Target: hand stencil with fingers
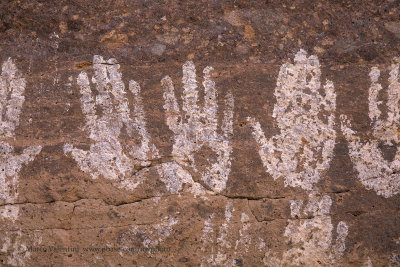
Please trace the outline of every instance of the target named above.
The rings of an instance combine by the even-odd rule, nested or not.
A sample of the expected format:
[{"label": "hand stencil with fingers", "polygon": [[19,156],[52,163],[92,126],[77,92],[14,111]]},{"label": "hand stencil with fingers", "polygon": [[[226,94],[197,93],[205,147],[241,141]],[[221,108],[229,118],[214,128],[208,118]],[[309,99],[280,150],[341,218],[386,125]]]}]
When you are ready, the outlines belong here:
[{"label": "hand stencil with fingers", "polygon": [[[269,266],[332,266],[337,265],[337,261],[341,258],[345,249],[345,241],[348,234],[348,227],[346,223],[342,221],[338,222],[336,229],[334,229],[330,213],[332,202],[331,198],[327,195],[321,195],[314,193],[310,193],[307,202],[300,200],[291,200],[291,216],[285,229],[284,235],[290,248],[284,252],[281,258],[274,256],[270,251],[266,252],[269,254],[265,263]],[[336,240],[333,239],[336,235]]]},{"label": "hand stencil with fingers", "polygon": [[253,130],[253,134],[259,146],[259,153],[264,166],[274,179],[285,178],[285,186],[300,187],[306,190],[311,190],[314,184],[319,181],[321,175],[329,166],[335,143],[336,133],[334,129],[334,123],[336,104],[336,96],[332,81],[327,81],[323,88],[323,92],[321,95],[321,73],[319,59],[315,56],[308,56],[304,50],[300,50],[295,56],[294,64],[286,63],[281,66],[274,94],[277,100],[272,115],[276,120],[281,133],[267,140],[259,122],[252,118],[248,118]]},{"label": "hand stencil with fingers", "polygon": [[[167,125],[174,134],[174,142],[172,154],[174,159],[182,168],[188,171],[195,180],[200,183],[208,189],[215,192],[219,192],[225,189],[231,167],[231,157],[232,149],[231,142],[233,131],[233,107],[234,103],[232,94],[228,93],[225,100],[226,109],[225,109],[221,127],[221,132],[218,131],[218,118],[217,114],[218,108],[215,84],[211,79],[211,75],[212,67],[207,67],[203,70],[204,76],[203,86],[205,95],[204,98],[204,104],[202,108],[198,106],[198,93],[195,66],[190,60],[183,65],[183,93],[182,98],[183,102],[182,111],[180,109],[174,93],[174,87],[171,78],[167,76],[163,78],[162,83],[164,90],[164,94]],[[216,156],[216,160],[212,162],[208,158],[207,166],[201,172],[195,158],[195,154],[205,147],[209,147]]]},{"label": "hand stencil with fingers", "polygon": [[[94,96],[94,91],[91,87],[88,76],[85,72],[82,72],[77,79],[81,94],[81,107],[86,119],[86,123],[85,127],[90,133],[90,138],[93,142],[88,150],[79,149],[68,143],[64,147],[64,153],[70,153],[77,162],[82,171],[87,172],[94,178],[101,176],[107,179],[118,181],[120,185],[132,189],[142,182],[141,178],[135,175],[138,169],[150,165],[150,160],[158,156],[158,152],[154,145],[151,145],[149,136],[147,132],[139,85],[133,79],[129,83],[129,91],[133,94],[134,100],[134,115],[131,114],[126,96],[125,88],[119,68],[121,68],[113,58],[106,61],[100,56],[94,56],[93,62],[94,74],[92,81],[98,94]],[[122,127],[125,127],[129,137],[137,137],[133,135],[137,133],[141,141],[140,145],[130,145],[124,146],[120,143],[119,139]],[[130,178],[134,178],[131,182]]]},{"label": "hand stencil with fingers", "polygon": [[2,64],[2,72],[0,76],[0,200],[3,200],[7,203],[13,203],[16,199],[18,195],[18,174],[22,166],[33,160],[41,151],[41,146],[32,146],[24,149],[21,154],[14,153],[14,147],[7,142],[7,139],[14,138],[15,134],[14,132],[19,123],[19,119],[22,107],[25,100],[24,94],[26,84],[25,80],[21,75],[10,58]]},{"label": "hand stencil with fingers", "polygon": [[[374,139],[368,142],[363,142],[351,128],[350,122],[345,115],[341,116],[342,126],[341,124],[342,131],[349,144],[350,157],[358,173],[358,177],[361,182],[366,188],[374,190],[377,194],[387,198],[395,195],[400,192],[400,150],[398,149],[400,124],[400,86],[399,73],[400,59],[395,58],[390,71],[388,82],[386,107],[387,105],[387,119],[382,119],[382,113],[378,107],[381,102],[377,100],[379,92],[383,89],[378,80],[380,76],[380,72],[377,67],[373,67],[369,74],[371,81],[371,85],[369,89],[369,117],[372,122],[372,132]],[[396,154],[392,161],[385,160],[379,146],[380,143],[397,147]]]}]

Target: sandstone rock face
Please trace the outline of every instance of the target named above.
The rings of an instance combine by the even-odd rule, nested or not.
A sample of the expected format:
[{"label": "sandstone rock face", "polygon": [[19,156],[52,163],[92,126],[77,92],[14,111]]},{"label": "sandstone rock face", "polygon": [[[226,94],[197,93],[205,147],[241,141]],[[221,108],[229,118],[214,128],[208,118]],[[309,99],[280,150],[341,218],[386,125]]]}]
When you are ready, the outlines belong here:
[{"label": "sandstone rock face", "polygon": [[0,8],[0,266],[400,266],[400,137],[400,61],[399,24],[400,4],[396,1],[219,1],[127,0],[85,1],[2,0]]}]

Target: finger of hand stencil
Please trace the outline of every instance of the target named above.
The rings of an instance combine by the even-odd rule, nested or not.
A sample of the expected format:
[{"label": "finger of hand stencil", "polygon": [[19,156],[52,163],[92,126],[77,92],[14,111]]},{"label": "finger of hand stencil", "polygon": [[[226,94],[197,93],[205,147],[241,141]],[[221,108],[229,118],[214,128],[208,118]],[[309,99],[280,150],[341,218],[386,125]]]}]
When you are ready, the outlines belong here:
[{"label": "finger of hand stencil", "polygon": [[0,118],[1,122],[3,120],[2,115],[3,117],[3,109],[6,109],[5,105],[7,101],[9,89],[10,82],[13,78],[14,77],[16,72],[16,68],[11,59],[10,57],[9,59],[2,64],[2,72],[0,78]]},{"label": "finger of hand stencil", "polygon": [[111,89],[110,82],[107,71],[107,62],[100,56],[95,55],[93,61],[93,65],[95,72],[94,76],[92,78],[92,83],[96,84],[96,88],[99,93],[96,97],[96,104],[101,106],[103,113],[108,115],[113,113],[113,107],[110,94]]},{"label": "finger of hand stencil", "polygon": [[74,148],[72,144],[68,144],[68,143],[63,146],[63,150],[64,154],[66,154],[72,152]]},{"label": "finger of hand stencil", "polygon": [[310,76],[311,78],[311,74],[309,72],[311,69],[309,65],[310,65],[309,58],[307,57],[307,53],[302,48],[300,51],[296,53],[294,60],[294,64],[287,64],[287,69],[288,75],[287,77],[290,82],[291,86],[300,87],[295,89],[298,90],[302,90],[306,85],[307,87],[307,81]]},{"label": "finger of hand stencil", "polygon": [[92,83],[97,85],[97,89],[100,93],[106,90],[106,86],[109,82],[109,79],[107,73],[107,62],[104,60],[102,56],[96,55],[93,58],[93,64],[94,74],[92,78]]},{"label": "finger of hand stencil", "polygon": [[382,103],[381,102],[377,100],[379,92],[382,88],[381,84],[378,81],[380,74],[380,70],[376,67],[372,67],[372,68],[369,74],[371,81],[371,85],[369,88],[369,117],[373,122],[378,121],[381,115],[381,111],[379,110],[378,105]]},{"label": "finger of hand stencil", "polygon": [[333,248],[333,251],[338,255],[342,255],[345,249],[345,241],[348,234],[348,227],[346,223],[342,221],[340,221],[337,226],[336,233],[337,231],[337,235],[335,244]]},{"label": "finger of hand stencil", "polygon": [[341,125],[341,129],[343,133],[343,134],[348,142],[354,141],[356,139],[355,136],[356,133],[351,129],[351,124],[346,115],[341,115],[340,117]]},{"label": "finger of hand stencil", "polygon": [[142,99],[140,94],[141,90],[140,86],[136,81],[132,80],[129,83],[129,89],[132,93],[133,94],[133,98],[134,114],[135,122],[139,131],[139,128],[145,128],[145,116],[142,103]]},{"label": "finger of hand stencil", "polygon": [[307,53],[304,49],[300,49],[295,55],[294,59],[294,63],[297,64],[305,64],[307,61],[308,60]]},{"label": "finger of hand stencil", "polygon": [[305,65],[306,71],[306,76],[305,78],[307,82],[307,86],[314,92],[318,93],[318,91],[320,88],[321,84],[320,80],[321,74],[321,70],[319,61],[317,56],[311,55],[307,60],[307,64]]},{"label": "finger of hand stencil", "polygon": [[10,126],[10,135],[12,135],[11,132],[15,131],[15,127],[19,124],[19,119],[22,107],[25,100],[25,98],[23,94],[25,90],[25,80],[22,78],[17,78],[16,76],[16,78],[10,81],[10,87],[11,93],[10,98],[7,103],[6,117],[5,119],[9,122]]},{"label": "finger of hand stencil", "polygon": [[322,103],[324,106],[325,111],[326,111],[329,113],[334,113],[336,109],[336,95],[334,86],[332,81],[328,80],[327,80],[325,85],[324,86],[325,96]]},{"label": "finger of hand stencil", "polygon": [[23,150],[22,154],[10,156],[8,160],[8,162],[13,164],[9,164],[9,168],[6,168],[7,175],[12,176],[13,176],[17,175],[22,165],[27,163],[31,161],[35,158],[35,156],[39,154],[41,150],[41,146],[33,146],[27,148]]},{"label": "finger of hand stencil", "polygon": [[42,147],[40,146],[32,146],[23,150],[22,154],[17,156],[14,156],[18,159],[16,160],[22,164],[24,164],[28,162],[33,160],[37,154],[38,155],[41,151]]},{"label": "finger of hand stencil", "polygon": [[399,63],[395,64],[392,64],[389,78],[388,95],[387,107],[388,109],[388,116],[387,120],[389,124],[398,124],[400,119],[400,109],[399,105],[400,99],[400,91],[399,70]]},{"label": "finger of hand stencil", "polygon": [[8,86],[5,78],[3,74],[1,75],[0,76],[0,122],[4,121],[3,120],[3,109],[5,108],[5,104],[7,99],[7,90],[8,92],[7,86]]},{"label": "finger of hand stencil", "polygon": [[327,123],[328,127],[328,131],[333,129],[335,122],[336,101],[336,95],[333,83],[330,81],[328,79],[324,87],[325,95],[325,97],[323,97],[322,103],[317,104],[319,105],[323,104],[324,110],[329,114],[325,115],[328,121]]},{"label": "finger of hand stencil", "polygon": [[[391,169],[395,170],[399,170],[400,168],[400,149],[397,149],[396,153],[391,163]],[[399,186],[400,184],[400,176],[399,178]]]},{"label": "finger of hand stencil", "polygon": [[247,120],[249,123],[249,124],[253,131],[252,132],[258,144],[264,144],[268,141],[267,140],[259,122],[254,119],[255,118],[248,117]]},{"label": "finger of hand stencil", "polygon": [[226,188],[226,183],[229,177],[231,166],[231,157],[232,148],[229,141],[225,141],[218,143],[217,159],[216,163],[212,164],[211,168],[208,168],[203,176],[203,180],[216,192],[219,192]]},{"label": "finger of hand stencil", "polygon": [[79,85],[80,89],[81,97],[80,99],[81,103],[82,111],[86,118],[86,124],[90,129],[94,128],[92,126],[94,125],[97,118],[96,113],[94,98],[93,98],[87,74],[85,72],[81,72],[78,77],[77,80],[77,84]]},{"label": "finger of hand stencil", "polygon": [[205,100],[204,103],[203,112],[205,117],[204,118],[207,122],[207,126],[211,128],[211,130],[216,130],[218,121],[217,120],[217,107],[218,109],[216,94],[217,96],[217,93],[215,87],[215,82],[210,79],[210,72],[214,69],[211,67],[207,67],[203,70],[204,76],[203,86],[205,91],[205,97],[204,95]]},{"label": "finger of hand stencil", "polygon": [[225,104],[224,117],[222,123],[222,128],[223,134],[225,138],[231,138],[233,134],[233,124],[234,104],[234,100],[232,92],[228,92],[225,98]]},{"label": "finger of hand stencil", "polygon": [[193,121],[198,122],[200,118],[199,117],[199,109],[197,104],[198,98],[198,94],[196,76],[196,71],[195,66],[192,61],[187,61],[183,66],[183,76],[182,80],[183,84],[183,88],[184,88],[182,97],[183,99],[183,106],[182,108],[185,112],[188,117],[189,115],[188,121]]},{"label": "finger of hand stencil", "polygon": [[109,81],[111,84],[111,92],[113,96],[114,100],[114,104],[115,110],[118,114],[122,121],[128,126],[130,123],[130,111],[127,98],[125,96],[125,86],[122,80],[122,76],[119,70],[119,64],[114,64],[106,66],[109,74]]},{"label": "finger of hand stencil", "polygon": [[135,125],[142,139],[142,147],[147,150],[149,150],[149,149],[148,145],[150,141],[149,139],[149,135],[146,129],[145,113],[143,108],[142,99],[140,94],[141,88],[140,90],[140,86],[136,81],[132,80],[129,83],[129,90],[132,92],[133,96],[134,115],[134,119]]},{"label": "finger of hand stencil", "polygon": [[[263,164],[266,168],[269,162],[268,157],[273,151],[268,151],[268,145],[269,147],[273,146],[272,142],[269,142],[265,136],[264,132],[261,127],[260,123],[253,118],[248,117],[247,119],[252,129],[252,133],[259,147],[259,154],[263,163]],[[276,148],[272,148],[274,150]]]},{"label": "finger of hand stencil", "polygon": [[87,161],[88,157],[90,152],[89,151],[81,150],[83,149],[74,148],[73,145],[69,144],[65,144],[63,148],[64,155],[65,154],[69,154],[70,152],[72,156],[77,163],[81,166],[83,166],[83,163]]},{"label": "finger of hand stencil", "polygon": [[23,94],[25,90],[25,81],[18,72],[17,68],[10,58],[5,62],[3,63],[1,76],[2,84],[0,100],[1,114],[3,114],[3,110],[6,109],[5,117],[2,118],[0,117],[1,120],[6,122],[5,128],[3,129],[3,133],[7,136],[12,136],[15,129],[19,122],[19,117],[24,100]]},{"label": "finger of hand stencil", "polygon": [[163,107],[166,111],[166,122],[170,129],[172,131],[176,134],[179,133],[180,124],[179,117],[180,112],[178,104],[175,96],[173,84],[171,79],[169,76],[165,76],[161,81],[162,87],[164,88],[164,92],[163,95],[165,103]]},{"label": "finger of hand stencil", "polygon": [[277,83],[274,92],[275,97],[277,102],[274,106],[272,117],[277,119],[278,123],[282,120],[282,114],[285,114],[285,111],[289,105],[293,94],[294,93],[295,83],[297,80],[297,72],[292,70],[293,65],[289,64],[283,64],[280,69],[278,74]]}]

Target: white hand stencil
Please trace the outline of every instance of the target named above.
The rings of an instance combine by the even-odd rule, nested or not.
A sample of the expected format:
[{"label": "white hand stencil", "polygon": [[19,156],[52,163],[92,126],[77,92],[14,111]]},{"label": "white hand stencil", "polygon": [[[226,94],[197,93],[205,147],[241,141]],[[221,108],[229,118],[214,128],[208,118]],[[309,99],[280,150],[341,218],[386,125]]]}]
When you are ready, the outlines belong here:
[{"label": "white hand stencil", "polygon": [[[171,78],[167,76],[162,79],[162,84],[164,88],[164,94],[167,125],[174,134],[173,158],[183,169],[188,170],[192,177],[200,176],[199,182],[215,192],[219,192],[225,189],[231,167],[231,157],[232,149],[231,142],[233,131],[233,109],[234,103],[232,94],[228,93],[225,101],[226,107],[221,127],[221,133],[218,132],[217,101],[217,95],[215,84],[210,77],[210,72],[214,69],[211,67],[207,67],[203,70],[204,76],[203,86],[205,91],[204,104],[202,110],[198,105],[198,93],[195,66],[190,60],[183,65],[183,86],[184,90],[182,95],[184,116],[180,115],[181,111],[175,96],[173,84]],[[209,147],[217,156],[216,162],[209,162],[210,166],[206,168],[203,172],[198,171],[198,167],[195,161],[195,154],[203,147]]]},{"label": "white hand stencil", "polygon": [[298,187],[307,190],[311,190],[313,185],[319,181],[322,173],[328,169],[332,156],[335,143],[336,133],[334,129],[334,114],[336,107],[336,96],[332,81],[327,81],[323,88],[322,94],[320,78],[321,74],[320,63],[316,56],[308,56],[304,50],[299,50],[294,59],[294,64],[286,63],[281,66],[274,94],[277,100],[272,115],[276,120],[281,133],[268,140],[265,136],[260,124],[253,118],[247,118],[253,129],[253,134],[259,146],[259,153],[264,166],[274,179],[285,178],[285,186]]},{"label": "white hand stencil", "polygon": [[7,203],[13,203],[16,199],[18,195],[18,174],[23,164],[26,164],[34,159],[36,155],[40,153],[41,149],[41,146],[32,146],[25,149],[19,155],[14,152],[14,147],[7,142],[7,138],[14,138],[15,134],[14,133],[15,129],[18,125],[22,106],[25,100],[24,94],[26,83],[24,79],[18,71],[11,59],[8,59],[2,66],[2,72],[0,76],[0,200],[3,200]]},{"label": "white hand stencil", "polygon": [[303,201],[291,201],[291,215],[293,219],[290,219],[284,233],[291,248],[283,253],[281,260],[268,252],[265,261],[268,266],[333,266],[342,255],[345,249],[345,240],[348,234],[348,226],[342,221],[338,223],[336,230],[336,240],[334,244],[332,241],[333,233],[333,227],[330,212],[332,201],[330,197],[326,195],[322,196],[318,196],[311,192],[307,205],[303,205]]},{"label": "white hand stencil", "polygon": [[[238,226],[239,221],[232,221],[235,211],[233,200],[227,204],[225,208],[224,221],[221,221],[216,213],[211,214],[204,223],[203,230],[202,228],[203,233],[200,239],[202,244],[202,251],[208,255],[202,259],[201,266],[237,266],[235,259],[241,258],[249,254],[249,250],[256,246],[248,232],[251,227],[250,217],[244,212],[239,213],[241,226],[238,230],[234,228]],[[234,217],[238,217],[237,213]]]},{"label": "white hand stencil", "polygon": [[[351,124],[345,115],[341,115],[342,127],[342,131],[349,144],[350,157],[358,173],[358,177],[361,182],[366,188],[375,190],[377,194],[387,198],[395,195],[400,192],[400,152],[398,148],[399,141],[400,111],[400,98],[399,63],[400,59],[394,58],[395,63],[391,65],[389,84],[387,91],[388,96],[386,104],[387,108],[387,116],[386,120],[382,119],[381,112],[377,106],[382,103],[377,100],[379,92],[383,89],[378,80],[380,76],[380,72],[377,67],[373,67],[369,74],[371,81],[371,85],[369,89],[369,117],[372,121],[373,133],[374,139],[368,142],[362,142],[356,134],[351,128]],[[384,159],[379,147],[380,142],[388,145],[397,147],[397,151],[394,159],[390,162]]]},{"label": "white hand stencil", "polygon": [[[134,178],[132,182],[130,180],[140,168],[151,165],[150,160],[158,156],[158,152],[154,145],[150,145],[150,139],[147,132],[139,85],[134,81],[129,81],[129,89],[134,97],[134,109],[133,120],[129,108],[122,76],[119,70],[120,66],[115,59],[110,59],[106,61],[100,56],[94,56],[93,63],[93,67],[95,72],[91,82],[96,85],[97,95],[93,94],[87,74],[83,71],[78,77],[77,82],[80,87],[82,110],[86,118],[86,123],[85,127],[90,133],[90,137],[93,141],[89,150],[84,150],[75,148],[70,144],[64,145],[64,153],[71,153],[73,157],[78,164],[82,171],[89,173],[94,179],[100,176],[119,182],[121,186],[133,189],[137,187],[143,180],[139,177]],[[122,146],[119,140],[121,130],[125,125],[128,136],[132,137],[134,133],[138,133],[141,140],[140,146],[132,145]],[[97,114],[100,110],[102,114]]]},{"label": "white hand stencil", "polygon": [[344,222],[340,222],[337,227],[337,242],[332,246],[332,235],[333,227],[329,213],[332,202],[328,195],[319,196],[314,184],[320,180],[322,175],[329,167],[335,145],[336,133],[334,126],[336,99],[333,83],[329,80],[321,89],[321,68],[317,56],[308,56],[304,50],[299,50],[294,59],[294,64],[286,63],[281,66],[274,94],[277,100],[272,115],[276,120],[281,133],[269,139],[266,138],[259,122],[252,118],[247,118],[253,129],[253,134],[260,148],[259,153],[264,166],[274,179],[285,178],[285,186],[299,187],[310,192],[307,205],[303,208],[303,202],[291,201],[291,214],[293,219],[289,219],[284,235],[288,240],[288,250],[283,253],[282,258],[274,256],[268,251],[264,260],[267,266],[315,266],[319,261],[323,265],[333,265],[341,256],[345,248],[345,241],[348,231],[348,227]]}]

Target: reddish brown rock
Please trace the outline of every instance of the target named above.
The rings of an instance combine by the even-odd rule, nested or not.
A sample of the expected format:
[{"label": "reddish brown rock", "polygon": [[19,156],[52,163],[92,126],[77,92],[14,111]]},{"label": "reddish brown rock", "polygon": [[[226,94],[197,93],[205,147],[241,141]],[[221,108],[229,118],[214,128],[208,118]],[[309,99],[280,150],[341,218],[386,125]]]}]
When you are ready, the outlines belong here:
[{"label": "reddish brown rock", "polygon": [[[343,132],[340,115],[346,115],[358,137],[364,142],[375,140],[369,112],[370,71],[374,66],[380,70],[379,82],[383,89],[377,97],[383,118],[388,119],[387,99],[391,67],[400,55],[398,1],[321,1],[313,3],[306,1],[81,1],[3,0],[0,4],[0,64],[11,58],[25,82],[24,101],[13,136],[0,135],[0,141],[13,147],[16,155],[21,155],[27,147],[42,147],[40,152],[18,170],[15,199],[0,198],[0,266],[288,266],[400,266],[400,197],[398,193],[384,196],[361,179],[351,152],[350,142]],[[309,56],[318,56],[321,72],[319,96],[326,97],[322,85],[332,80],[336,97],[334,120],[335,143],[330,161],[310,190],[285,185],[287,176],[277,178],[264,167],[248,116],[258,121],[267,139],[282,135],[282,129],[273,114],[278,102],[275,92],[281,67],[289,61],[295,66],[294,58],[301,49]],[[134,120],[136,95],[129,88],[129,80],[139,83],[147,134],[157,150],[129,167],[123,178],[112,179],[86,171],[70,153],[65,153],[65,143],[86,152],[94,143],[82,105],[82,86],[76,81],[82,71],[88,74],[93,96],[101,95],[101,89],[91,81],[97,67],[106,66],[111,69],[118,64],[131,116]],[[193,152],[197,170],[179,155],[189,156],[175,147],[175,134],[167,124],[163,86],[160,82],[166,75],[170,76],[183,121],[191,120],[184,112],[184,92],[182,67],[188,59],[196,65],[199,102],[204,105],[203,68],[213,66],[210,76],[217,90],[217,136],[227,133],[227,137]],[[232,147],[229,176],[221,191],[206,182],[201,176],[220,161],[217,151],[223,140]],[[160,174],[160,167],[179,162],[180,171],[190,174],[193,181],[171,182]],[[123,155],[130,155],[125,147],[142,144],[143,138],[140,134],[131,135],[125,125],[117,138]],[[234,98],[233,135],[222,127],[229,105],[229,93]],[[398,144],[377,143],[386,162],[394,162]],[[96,65],[92,62],[95,55],[101,55],[105,61]],[[95,109],[99,118],[106,112],[104,106]],[[3,156],[0,163],[4,166],[11,166]],[[173,192],[169,184],[182,187]],[[209,193],[198,193],[196,185]],[[138,178],[142,182],[129,189]],[[205,125],[206,115],[198,124]],[[305,138],[301,149],[308,146]],[[276,150],[276,159],[283,155]],[[115,120],[110,120],[107,130]]]}]

